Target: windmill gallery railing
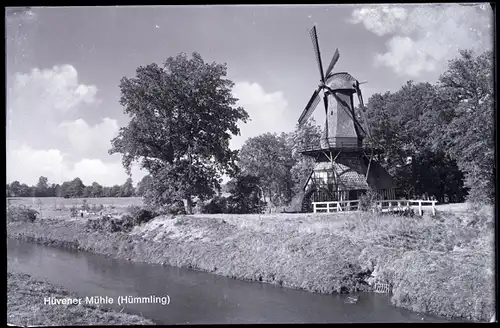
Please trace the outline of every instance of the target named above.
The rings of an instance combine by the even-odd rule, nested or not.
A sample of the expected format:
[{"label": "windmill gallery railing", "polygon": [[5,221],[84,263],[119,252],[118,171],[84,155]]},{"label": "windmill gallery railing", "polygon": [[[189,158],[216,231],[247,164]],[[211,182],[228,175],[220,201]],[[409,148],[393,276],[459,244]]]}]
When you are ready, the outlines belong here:
[{"label": "windmill gallery railing", "polygon": [[[375,149],[376,145],[368,141],[364,140],[363,141],[361,145],[359,143],[355,142],[342,142],[336,143],[336,146],[332,148],[343,149]],[[300,148],[299,151],[300,153],[321,150],[324,148],[319,144],[310,144]]]},{"label": "windmill gallery railing", "polygon": [[[418,208],[418,214],[423,215],[423,208],[430,208],[434,216],[436,212],[435,206],[438,201],[432,200],[379,200],[375,202],[375,207],[378,211],[385,212],[389,212],[397,210],[403,210],[406,208]],[[314,213],[326,213],[350,211],[359,211],[359,200],[347,200],[345,201],[312,202]]]}]

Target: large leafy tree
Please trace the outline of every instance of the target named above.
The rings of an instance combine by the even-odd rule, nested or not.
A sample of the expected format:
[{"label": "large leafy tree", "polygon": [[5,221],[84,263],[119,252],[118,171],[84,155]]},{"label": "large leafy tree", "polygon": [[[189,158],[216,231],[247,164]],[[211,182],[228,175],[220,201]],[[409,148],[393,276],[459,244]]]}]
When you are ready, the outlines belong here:
[{"label": "large leafy tree", "polygon": [[248,115],[242,107],[235,107],[237,99],[232,96],[233,82],[225,78],[227,71],[226,64],[205,63],[199,54],[193,52],[192,59],[183,54],[168,58],[162,67],[152,64],[137,68],[135,77],[131,78],[123,77],[119,85],[121,93],[120,103],[130,118],[128,125],[120,129],[119,135],[113,139],[110,154],[121,153],[123,164],[129,174],[132,162],[137,161],[152,175],[152,190],[145,195],[145,202],[154,205],[172,204],[185,199],[187,213],[192,213],[192,196],[204,199],[212,196],[215,189],[220,189],[220,177],[224,174],[233,175],[237,170],[235,163],[237,152],[229,149],[229,141],[232,135],[239,135],[238,121],[246,122]]},{"label": "large leafy tree", "polygon": [[[436,196],[440,201],[444,201],[445,194],[453,198],[459,198],[463,191],[463,182],[462,175],[455,161],[444,154],[442,149],[430,147],[435,132],[444,128],[436,123],[436,117],[447,118],[450,104],[446,96],[439,92],[437,87],[428,83],[416,83],[410,81],[395,93],[375,94],[369,100],[367,114],[370,123],[371,133],[376,146],[385,151],[378,159],[388,170],[395,180],[396,187],[408,197],[427,194]],[[454,187],[446,188],[446,184]]]},{"label": "large leafy tree", "polygon": [[21,184],[19,181],[15,181],[11,183],[10,186],[9,191],[10,189],[10,196],[13,197],[20,197],[21,195]]},{"label": "large leafy tree", "polygon": [[130,197],[134,195],[135,191],[133,184],[133,180],[129,177],[123,185],[121,186],[120,191],[120,197]]},{"label": "large leafy tree", "polygon": [[38,197],[43,197],[47,196],[49,189],[48,178],[43,176],[40,176],[37,184],[35,188],[35,196]]},{"label": "large leafy tree", "polygon": [[64,182],[61,187],[62,191],[62,196],[65,197],[70,198],[74,198],[83,196],[85,188],[85,186],[80,178],[77,177],[71,181],[68,182]]},{"label": "large leafy tree", "polygon": [[260,135],[246,140],[241,149],[239,159],[239,165],[243,173],[255,176],[260,178],[260,182],[264,195],[264,199],[269,200],[274,206],[282,206],[287,204],[292,198],[292,179],[290,171],[294,164],[292,156],[291,150],[288,146],[286,134],[265,133]]},{"label": "large leafy tree", "polygon": [[91,192],[90,190],[91,197],[102,197],[103,195],[103,188],[99,183],[95,182],[93,182],[91,186]]},{"label": "large leafy tree", "polygon": [[493,55],[490,50],[476,57],[471,51],[462,50],[458,58],[450,61],[447,71],[440,76],[439,83],[440,90],[448,96],[451,105],[446,114],[438,121],[445,129],[435,129],[432,140],[434,148],[440,148],[445,150],[451,158],[455,159],[458,165],[466,174],[466,185],[469,189],[470,200],[494,202],[494,179],[496,172],[494,154],[494,125],[495,119],[493,85]]}]

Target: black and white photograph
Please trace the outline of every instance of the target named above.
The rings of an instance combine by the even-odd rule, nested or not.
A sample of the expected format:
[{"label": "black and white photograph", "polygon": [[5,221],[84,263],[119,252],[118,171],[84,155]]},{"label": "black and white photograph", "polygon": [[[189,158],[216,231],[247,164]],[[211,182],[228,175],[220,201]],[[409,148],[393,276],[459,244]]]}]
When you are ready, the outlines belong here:
[{"label": "black and white photograph", "polygon": [[496,204],[495,4],[485,3],[212,5],[151,5],[5,7],[6,87],[6,147],[7,325],[21,327],[116,325],[147,325],[359,323],[496,323]]}]

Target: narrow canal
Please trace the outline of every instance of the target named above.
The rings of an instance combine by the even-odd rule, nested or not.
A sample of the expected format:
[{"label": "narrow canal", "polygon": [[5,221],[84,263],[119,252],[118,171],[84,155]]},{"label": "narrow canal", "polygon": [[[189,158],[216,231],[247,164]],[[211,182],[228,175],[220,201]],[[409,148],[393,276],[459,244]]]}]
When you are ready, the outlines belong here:
[{"label": "narrow canal", "polygon": [[[129,313],[140,314],[160,324],[233,324],[256,323],[330,323],[353,322],[443,322],[450,321],[437,317],[419,314],[391,306],[388,296],[374,293],[360,293],[358,302],[354,304],[347,303],[347,296],[316,294],[262,283],[241,281],[202,272],[178,268],[123,261],[89,253],[73,251],[7,239],[8,269],[29,274],[35,278],[59,285],[81,297],[101,296],[114,299],[114,304],[108,306]],[[168,295],[171,303],[165,306],[159,303],[117,305],[117,299],[121,296],[146,297],[151,295],[162,297]]]}]

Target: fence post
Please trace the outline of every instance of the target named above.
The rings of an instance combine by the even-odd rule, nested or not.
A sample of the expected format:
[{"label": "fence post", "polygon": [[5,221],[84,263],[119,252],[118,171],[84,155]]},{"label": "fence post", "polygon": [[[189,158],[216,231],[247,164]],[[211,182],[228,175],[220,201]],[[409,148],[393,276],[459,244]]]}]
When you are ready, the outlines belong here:
[{"label": "fence post", "polygon": [[435,205],[436,201],[432,201],[432,214],[435,215],[436,215]]},{"label": "fence post", "polygon": [[316,208],[316,204],[317,203],[313,202],[313,213],[316,213],[317,212]]},{"label": "fence post", "polygon": [[327,213],[330,213],[330,204],[328,201],[327,203],[326,206],[327,204],[326,210],[327,208]]},{"label": "fence post", "polygon": [[420,200],[418,201],[419,207],[419,215],[422,216],[422,200]]}]

